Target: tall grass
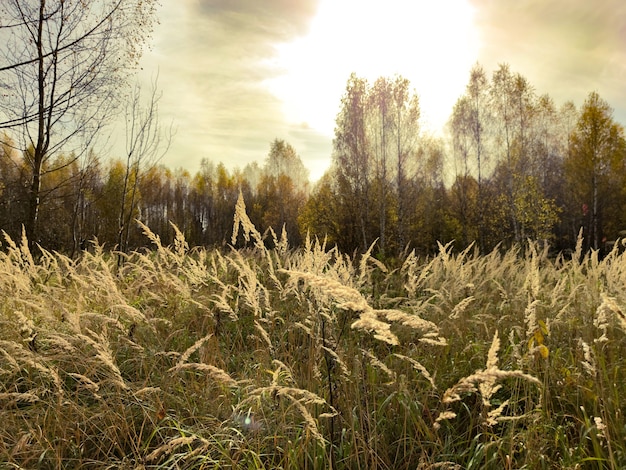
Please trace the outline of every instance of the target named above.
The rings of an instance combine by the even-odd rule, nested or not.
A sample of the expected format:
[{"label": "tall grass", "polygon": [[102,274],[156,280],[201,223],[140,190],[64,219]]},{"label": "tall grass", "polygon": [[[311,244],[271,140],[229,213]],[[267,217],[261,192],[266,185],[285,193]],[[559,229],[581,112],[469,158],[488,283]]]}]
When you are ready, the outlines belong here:
[{"label": "tall grass", "polygon": [[353,258],[310,238],[300,250],[290,251],[286,235],[273,236],[271,251],[249,221],[241,200],[234,220],[244,247],[223,251],[191,250],[175,226],[175,243],[167,248],[144,226],[154,251],[112,255],[96,244],[78,260],[45,251],[35,260],[25,239],[16,242],[5,236],[0,262],[0,458],[6,468],[319,468],[406,469],[623,468],[626,463],[626,431],[621,397],[626,395],[626,256],[616,249],[602,260],[595,252],[554,259],[536,245],[481,256],[472,247],[457,255],[444,245],[436,256],[424,259],[411,252],[398,266],[386,266],[368,253]]}]

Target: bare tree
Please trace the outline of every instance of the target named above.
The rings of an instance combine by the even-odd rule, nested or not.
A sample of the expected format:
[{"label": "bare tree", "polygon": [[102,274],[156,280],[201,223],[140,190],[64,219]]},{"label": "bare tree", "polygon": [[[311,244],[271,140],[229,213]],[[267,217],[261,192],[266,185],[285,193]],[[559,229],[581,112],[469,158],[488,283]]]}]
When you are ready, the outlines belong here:
[{"label": "bare tree", "polygon": [[403,247],[408,238],[408,228],[415,201],[411,189],[414,185],[420,167],[420,112],[418,95],[410,89],[410,82],[399,75],[393,78],[380,77],[371,87],[367,81],[352,74],[348,82],[346,93],[342,99],[342,107],[337,117],[333,153],[333,172],[343,208],[344,219],[348,221],[353,233],[360,232],[362,249],[366,249],[378,237],[381,254],[388,249]]},{"label": "bare tree", "polygon": [[496,144],[502,149],[506,184],[506,198],[515,242],[523,241],[523,230],[515,203],[515,195],[517,191],[517,178],[524,173],[527,166],[527,136],[532,102],[534,97],[532,88],[525,78],[519,74],[513,74],[507,64],[501,64],[492,76],[491,93],[492,103],[496,125],[495,134]]},{"label": "bare tree", "polygon": [[421,114],[418,94],[410,90],[410,81],[398,75],[393,82],[393,113],[395,136],[392,143],[395,148],[395,177],[396,181],[395,188],[397,196],[398,244],[400,248],[404,248],[407,238],[407,228],[409,215],[413,204],[409,193],[410,181],[414,179],[417,171],[417,160],[416,156],[419,142],[420,126],[419,122]]},{"label": "bare tree", "polygon": [[164,131],[159,122],[158,104],[162,94],[158,91],[156,79],[152,84],[147,103],[142,103],[142,90],[140,85],[135,86],[131,97],[128,101],[125,109],[126,125],[126,164],[122,195],[120,206],[118,232],[118,249],[123,252],[127,250],[130,231],[130,223],[137,205],[139,179],[141,174],[157,164],[169,148],[172,136],[172,127]]},{"label": "bare tree", "polygon": [[489,84],[484,69],[477,63],[470,71],[470,78],[464,94],[455,104],[449,125],[454,153],[462,167],[457,172],[459,206],[462,210],[461,217],[464,243],[469,243],[468,231],[469,227],[469,195],[473,189],[473,179],[476,179],[478,190],[476,200],[478,235],[478,245],[483,252],[485,248],[484,207],[483,200],[485,170],[487,153],[486,148],[490,124],[488,96],[489,92]]},{"label": "bare tree", "polygon": [[366,125],[367,99],[369,91],[369,85],[366,80],[352,73],[348,81],[346,91],[341,101],[341,109],[336,120],[335,137],[333,143],[333,167],[338,191],[347,210],[344,214],[355,242],[360,237],[360,245],[365,251],[371,242],[369,230],[370,196],[371,187],[370,174],[373,166],[369,140]]},{"label": "bare tree", "polygon": [[388,142],[392,122],[391,111],[393,97],[392,82],[385,77],[379,77],[369,91],[369,100],[368,105],[371,123],[368,130],[371,136],[376,196],[378,200],[379,222],[379,243],[380,249],[384,253],[386,246],[388,199],[387,195],[390,191],[388,175],[389,171]]},{"label": "bare tree", "polygon": [[78,159],[93,145],[96,137],[116,111],[128,79],[135,68],[154,24],[157,0],[101,0],[97,1],[71,0],[3,0],[0,12],[3,26],[0,30],[0,83],[2,90],[0,97],[0,128],[10,129],[17,146],[24,154],[31,172],[27,205],[26,230],[31,243],[36,241],[42,182],[42,178],[58,169],[51,165],[53,155],[62,150]]}]

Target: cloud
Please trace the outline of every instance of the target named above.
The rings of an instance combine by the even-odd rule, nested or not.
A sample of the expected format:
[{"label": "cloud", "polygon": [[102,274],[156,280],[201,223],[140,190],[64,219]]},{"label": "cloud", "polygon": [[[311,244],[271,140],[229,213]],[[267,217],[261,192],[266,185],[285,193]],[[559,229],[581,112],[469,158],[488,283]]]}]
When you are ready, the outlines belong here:
[{"label": "cloud", "polygon": [[248,34],[260,34],[262,42],[270,39],[274,41],[288,41],[307,32],[311,18],[315,14],[317,7],[317,0],[294,1],[290,0],[211,0],[197,2],[194,9],[202,16],[211,17],[239,32],[244,36]]},{"label": "cloud", "polygon": [[316,7],[315,0],[300,1],[278,0],[263,1],[253,0],[183,0],[164,4],[161,13],[161,24],[155,33],[153,49],[142,60],[144,82],[159,69],[159,86],[164,92],[160,107],[162,121],[167,122],[173,119],[177,133],[171,148],[163,162],[169,166],[182,166],[194,171],[203,157],[224,162],[228,167],[242,166],[253,160],[262,160],[269,150],[270,143],[277,135],[290,133],[283,115],[281,102],[266,89],[264,82],[282,73],[273,60],[277,45],[305,34]]},{"label": "cloud", "polygon": [[[154,46],[142,61],[145,81],[159,69],[159,86],[163,91],[160,116],[165,124],[173,119],[178,133],[163,163],[171,167],[182,166],[194,172],[204,157],[223,162],[230,168],[243,166],[254,160],[263,161],[274,138],[285,139],[294,146],[315,179],[330,162],[331,138],[315,118],[318,114],[330,128],[349,72],[343,68],[356,69],[355,56],[365,56],[361,62],[382,75],[392,59],[387,49],[377,56],[378,36],[368,34],[378,24],[392,24],[408,34],[399,38],[402,70],[418,88],[426,115],[437,110],[439,122],[452,110],[441,104],[451,87],[464,88],[471,64],[478,60],[488,72],[496,69],[499,63],[508,62],[512,70],[526,76],[539,93],[548,93],[559,103],[572,99],[579,107],[590,91],[596,91],[614,107],[616,119],[626,124],[626,4],[621,0],[471,0],[471,9],[442,5],[445,15],[432,8],[404,15],[400,28],[396,17],[403,5],[419,5],[408,2],[348,2],[312,0],[180,0],[162,3],[160,27],[155,31]],[[476,27],[481,46],[458,49],[473,42],[473,38],[458,32],[465,20]],[[370,46],[360,49],[357,37]],[[328,98],[330,90],[337,90],[337,98]],[[410,35],[409,31],[423,31],[423,36]],[[468,65],[465,73],[458,72],[466,61]],[[346,24],[355,34],[345,34]],[[396,37],[394,28],[387,34]]]},{"label": "cloud", "polygon": [[495,69],[498,63],[507,62],[516,71],[527,77],[537,88],[539,93],[548,93],[561,102],[571,99],[580,105],[589,92],[597,91],[614,106],[623,106],[615,109],[623,121],[626,117],[625,100],[623,85],[626,75],[626,3],[621,0],[599,0],[592,2],[585,0],[525,0],[507,1],[471,0],[476,10],[475,22],[480,32],[482,49],[479,60],[489,70]]}]

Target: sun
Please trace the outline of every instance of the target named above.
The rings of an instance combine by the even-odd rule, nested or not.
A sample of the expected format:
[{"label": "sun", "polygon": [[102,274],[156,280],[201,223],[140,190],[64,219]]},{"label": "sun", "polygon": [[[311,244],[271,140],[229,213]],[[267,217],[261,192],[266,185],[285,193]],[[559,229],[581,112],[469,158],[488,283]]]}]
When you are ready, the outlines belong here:
[{"label": "sun", "polygon": [[454,103],[463,91],[468,79],[470,69],[478,57],[479,42],[473,18],[475,13],[467,0],[321,0],[317,14],[312,23],[308,35],[290,43],[278,45],[274,65],[283,73],[266,83],[272,93],[281,100],[287,119],[291,122],[306,125],[327,135],[332,135],[336,116],[348,77],[353,72],[372,81],[378,77],[399,74],[409,79],[420,97],[423,117],[426,125],[434,129],[441,128],[447,119]]}]

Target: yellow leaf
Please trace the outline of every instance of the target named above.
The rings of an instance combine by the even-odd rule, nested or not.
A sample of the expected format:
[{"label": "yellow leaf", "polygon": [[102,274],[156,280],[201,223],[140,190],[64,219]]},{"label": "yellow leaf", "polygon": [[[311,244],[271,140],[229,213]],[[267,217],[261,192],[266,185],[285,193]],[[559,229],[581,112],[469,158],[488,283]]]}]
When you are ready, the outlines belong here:
[{"label": "yellow leaf", "polygon": [[537,349],[542,358],[547,359],[549,355],[549,350],[545,345],[541,344],[542,345],[539,345]]}]

